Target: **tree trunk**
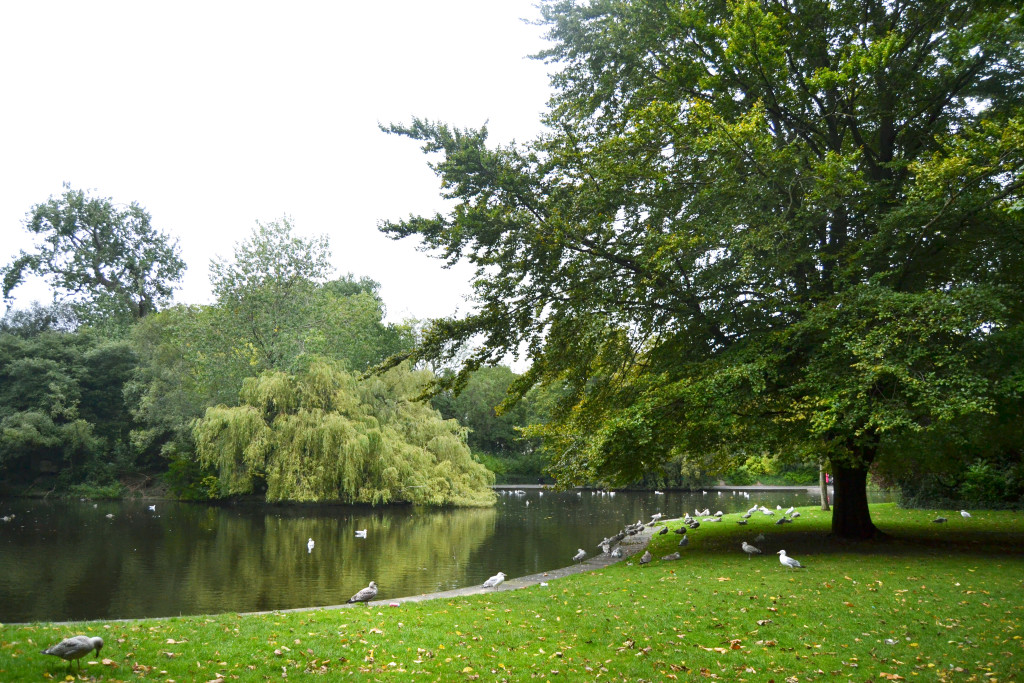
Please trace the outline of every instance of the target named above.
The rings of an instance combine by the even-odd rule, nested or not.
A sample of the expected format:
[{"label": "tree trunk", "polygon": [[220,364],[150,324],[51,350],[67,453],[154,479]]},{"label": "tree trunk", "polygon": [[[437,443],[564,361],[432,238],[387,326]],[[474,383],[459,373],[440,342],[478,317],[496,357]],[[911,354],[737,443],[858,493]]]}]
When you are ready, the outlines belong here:
[{"label": "tree trunk", "polygon": [[830,504],[828,492],[828,484],[827,477],[824,466],[824,463],[819,463],[819,485],[821,504],[821,511],[830,511]]},{"label": "tree trunk", "polygon": [[872,538],[879,533],[871,519],[868,506],[866,486],[868,468],[867,464],[856,465],[832,461],[831,466],[834,484],[834,494],[832,524],[832,533],[839,538],[859,540]]}]

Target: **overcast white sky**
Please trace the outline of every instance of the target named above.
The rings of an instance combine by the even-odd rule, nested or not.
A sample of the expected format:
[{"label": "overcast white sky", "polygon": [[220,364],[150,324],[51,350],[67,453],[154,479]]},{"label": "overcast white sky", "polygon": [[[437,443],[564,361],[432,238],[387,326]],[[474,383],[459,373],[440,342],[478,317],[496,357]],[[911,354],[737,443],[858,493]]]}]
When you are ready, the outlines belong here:
[{"label": "overcast white sky", "polygon": [[[3,265],[32,243],[22,224],[30,207],[62,192],[62,182],[124,204],[136,201],[149,211],[157,228],[177,238],[188,268],[177,302],[209,302],[208,263],[213,256],[230,256],[236,243],[248,237],[256,222],[291,215],[299,235],[328,234],[338,271],[379,280],[391,320],[434,317],[467,310],[469,268],[447,270],[408,241],[393,242],[377,230],[378,221],[440,210],[439,185],[415,142],[379,132],[378,123],[407,122],[415,115],[469,128],[488,123],[492,142],[527,141],[540,132],[539,118],[549,95],[547,65],[527,57],[543,47],[542,28],[520,21],[539,17],[534,0],[436,0],[376,2],[113,2],[32,0],[0,3],[0,256]],[[15,289],[15,308],[50,299],[48,291],[36,283]]]}]

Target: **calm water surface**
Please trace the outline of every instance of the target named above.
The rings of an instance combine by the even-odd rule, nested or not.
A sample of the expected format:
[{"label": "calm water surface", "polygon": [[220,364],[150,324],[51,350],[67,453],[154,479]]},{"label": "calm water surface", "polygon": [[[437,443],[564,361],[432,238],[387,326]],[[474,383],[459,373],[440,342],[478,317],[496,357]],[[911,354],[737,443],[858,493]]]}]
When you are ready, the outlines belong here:
[{"label": "calm water surface", "polygon": [[[0,622],[129,618],[267,610],[340,604],[373,579],[380,586],[380,600],[480,584],[499,570],[511,578],[566,566],[579,547],[596,554],[596,544],[626,525],[660,511],[672,518],[697,507],[736,513],[758,503],[768,506],[817,505],[818,495],[801,491],[750,493],[750,498],[728,492],[654,494],[619,492],[615,496],[528,490],[525,495],[502,494],[493,509],[424,510],[406,506],[387,507],[230,505],[212,506],[160,501],[151,512],[147,502],[54,502],[0,499],[0,516],[14,515],[14,520],[0,524]],[[355,538],[357,529],[367,529],[366,539]],[[316,541],[312,552],[306,551],[309,537]]]}]

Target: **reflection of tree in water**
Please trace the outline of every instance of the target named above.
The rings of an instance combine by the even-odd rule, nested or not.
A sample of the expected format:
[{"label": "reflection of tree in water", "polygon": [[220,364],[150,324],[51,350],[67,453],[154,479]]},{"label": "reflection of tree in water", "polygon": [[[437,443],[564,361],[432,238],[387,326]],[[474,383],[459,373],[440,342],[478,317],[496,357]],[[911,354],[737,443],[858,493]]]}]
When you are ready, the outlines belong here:
[{"label": "reflection of tree in water", "polygon": [[[405,516],[393,509],[386,513],[359,508],[353,514],[339,509],[333,517],[303,516],[303,509],[282,509],[261,517],[221,513],[214,537],[196,547],[186,575],[174,586],[180,600],[199,612],[221,609],[224,603],[239,611],[340,604],[373,579],[381,587],[381,598],[465,585],[469,555],[494,534],[496,511],[492,508],[429,511],[408,507]],[[356,539],[355,530],[367,528],[367,539]],[[312,554],[305,546],[308,538],[316,540]]]}]

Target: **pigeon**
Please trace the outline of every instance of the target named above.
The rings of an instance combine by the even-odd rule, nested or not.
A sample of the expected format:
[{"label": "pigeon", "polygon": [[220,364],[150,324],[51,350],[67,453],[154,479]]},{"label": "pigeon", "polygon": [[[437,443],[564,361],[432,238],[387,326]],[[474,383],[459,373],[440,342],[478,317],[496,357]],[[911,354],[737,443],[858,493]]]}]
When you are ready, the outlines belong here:
[{"label": "pigeon", "polygon": [[689,536],[684,536],[680,541],[678,544],[680,547],[684,547],[688,546],[689,540]]},{"label": "pigeon", "polygon": [[783,550],[778,551],[780,562],[782,565],[788,567],[792,569],[799,568],[803,568],[803,565],[797,560],[786,555],[786,551]]},{"label": "pigeon", "polygon": [[685,526],[681,526],[675,529],[674,528],[674,533],[682,535],[685,535],[687,532]]},{"label": "pigeon", "polygon": [[54,655],[68,661],[70,670],[72,660],[79,660],[79,669],[81,669],[81,658],[85,656],[95,649],[97,656],[104,644],[102,638],[80,635],[68,638],[53,646],[41,651],[42,654]]},{"label": "pigeon", "polygon": [[749,519],[752,515],[752,513],[748,511],[743,515],[742,516],[742,517],[744,520]]},{"label": "pigeon", "polygon": [[612,550],[611,555],[613,557],[618,558],[622,556],[622,552],[621,547],[617,547]]},{"label": "pigeon", "polygon": [[314,539],[310,538],[309,537],[307,544],[308,553],[311,553],[315,545]]},{"label": "pigeon", "polygon": [[792,522],[792,519],[799,518],[802,514],[798,511],[794,511],[790,516]]},{"label": "pigeon", "polygon": [[367,538],[367,529],[362,529],[364,530],[356,530],[355,533],[355,537],[358,538]]},{"label": "pigeon", "polygon": [[965,510],[960,510],[960,513],[963,518],[971,518],[972,515],[967,511]]},{"label": "pigeon", "polygon": [[663,555],[662,560],[665,561],[672,561],[680,559],[681,555],[678,551],[664,556]]},{"label": "pigeon", "polygon": [[645,551],[643,555],[639,561],[640,565],[642,566],[652,561],[652,556],[649,551]]},{"label": "pigeon", "polygon": [[736,520],[736,523],[740,525],[747,525],[748,523],[746,519],[738,519],[740,520]]},{"label": "pigeon", "polygon": [[947,522],[947,518],[940,516],[931,521],[934,523],[943,523]]},{"label": "pigeon", "polygon": [[587,554],[583,548],[579,548],[577,554],[573,556],[573,561],[578,563],[583,561]]},{"label": "pigeon", "polygon": [[374,598],[378,592],[377,584],[373,581],[370,581],[368,587],[361,590],[352,596],[347,602],[348,603],[368,602]]},{"label": "pigeon", "polygon": [[747,553],[749,559],[756,554],[761,554],[762,551],[758,548],[750,544],[743,540],[742,544],[742,548],[745,553]]},{"label": "pigeon", "polygon": [[661,527],[663,528],[659,531],[659,535],[667,534],[669,530],[668,529],[667,525],[666,527]]},{"label": "pigeon", "polygon": [[503,572],[498,572],[497,574],[491,577],[484,582],[483,587],[486,588],[492,588],[496,589],[504,580],[505,576]]}]

